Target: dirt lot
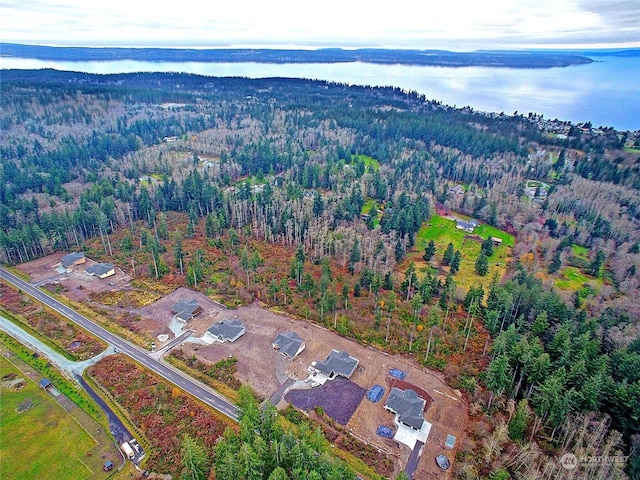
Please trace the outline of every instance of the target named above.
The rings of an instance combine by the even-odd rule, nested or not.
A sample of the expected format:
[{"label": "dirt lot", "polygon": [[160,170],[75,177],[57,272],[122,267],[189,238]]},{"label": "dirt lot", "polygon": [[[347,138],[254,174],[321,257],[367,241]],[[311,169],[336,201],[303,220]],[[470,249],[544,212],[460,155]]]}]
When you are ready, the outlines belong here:
[{"label": "dirt lot", "polygon": [[[201,336],[212,324],[225,318],[237,318],[244,322],[247,332],[234,343],[216,343],[210,346],[186,343],[181,348],[187,353],[193,352],[204,360],[215,362],[231,355],[237,358],[237,377],[241,382],[250,384],[261,397],[269,398],[288,377],[303,380],[308,376],[307,367],[314,361],[325,359],[332,349],[345,350],[360,361],[358,368],[350,380],[367,390],[376,383],[385,386],[384,397],[375,404],[364,398],[345,427],[358,438],[400,458],[400,464],[404,466],[410,454],[408,447],[399,445],[394,441],[377,436],[375,432],[379,425],[384,424],[395,428],[393,415],[383,408],[389,393],[389,370],[394,367],[405,371],[407,386],[412,385],[427,392],[433,399],[424,418],[433,425],[415,475],[416,479],[447,478],[448,473],[440,470],[435,463],[435,456],[443,452],[453,461],[456,452],[443,448],[447,434],[455,435],[460,445],[467,414],[467,406],[457,393],[446,385],[441,375],[418,366],[410,357],[390,356],[372,348],[360,345],[318,326],[269,311],[256,302],[248,306],[230,310],[209,299],[206,295],[182,287],[150,305],[130,311],[142,317],[139,326],[155,337],[162,333],[169,334],[169,341],[174,338],[169,326],[173,316],[169,307],[182,298],[195,298],[204,309],[186,326],[196,331],[195,336]],[[116,276],[102,280],[87,275],[83,270],[92,263],[89,259],[87,264],[79,266],[76,271],[63,276],[58,280],[66,295],[76,300],[86,300],[90,292],[128,288],[130,279],[116,268]],[[279,332],[294,331],[306,341],[306,349],[292,362],[270,347]],[[31,275],[33,282],[56,275],[52,265],[59,262],[62,255],[58,254],[24,264],[20,268]],[[158,349],[162,347],[163,342],[157,342]],[[285,404],[282,400],[279,407]]]},{"label": "dirt lot", "polygon": [[127,287],[132,279],[119,268],[115,268],[115,275],[103,279],[87,274],[84,269],[99,263],[88,258],[85,263],[74,267],[70,273],[58,274],[55,268],[59,264],[65,253],[57,253],[19,265],[18,269],[28,274],[32,283],[39,282],[49,279],[52,286],[60,286],[61,292],[70,299],[76,301],[83,301],[88,299],[90,294],[94,292],[115,291]]}]

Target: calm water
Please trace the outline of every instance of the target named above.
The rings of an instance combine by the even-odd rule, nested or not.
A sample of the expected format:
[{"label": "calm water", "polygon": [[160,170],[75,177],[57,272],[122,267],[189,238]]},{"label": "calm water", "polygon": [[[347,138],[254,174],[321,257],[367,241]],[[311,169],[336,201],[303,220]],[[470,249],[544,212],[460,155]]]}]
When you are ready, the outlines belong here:
[{"label": "calm water", "polygon": [[591,121],[594,126],[609,126],[621,130],[640,130],[640,58],[593,57],[597,62],[587,65],[548,69],[515,69],[480,67],[453,68],[397,65],[376,65],[357,63],[329,64],[287,64],[168,62],[115,61],[97,62],[66,62],[13,58],[0,58],[0,69],[26,69],[49,68],[101,74],[150,71],[193,73],[212,76],[277,77],[312,78],[354,84],[399,87],[406,90],[415,90],[429,98],[460,107],[469,105],[476,110],[509,113],[539,113],[550,119],[569,120],[575,122]]}]

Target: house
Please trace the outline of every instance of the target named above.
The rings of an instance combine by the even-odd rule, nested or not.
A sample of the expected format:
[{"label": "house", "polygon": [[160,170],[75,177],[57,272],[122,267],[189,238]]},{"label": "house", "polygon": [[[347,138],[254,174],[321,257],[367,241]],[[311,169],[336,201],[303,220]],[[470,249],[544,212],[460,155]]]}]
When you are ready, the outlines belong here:
[{"label": "house", "polygon": [[72,252],[62,257],[61,262],[62,266],[66,269],[68,269],[74,266],[82,264],[86,262],[86,258],[84,252]]},{"label": "house", "polygon": [[501,238],[495,237],[490,237],[490,240],[497,246],[502,245],[503,241]]},{"label": "house", "polygon": [[224,319],[221,321],[216,323],[205,332],[205,336],[213,337],[213,340],[223,343],[227,341],[232,342],[236,341],[241,336],[245,333],[245,327],[241,321],[236,319]]},{"label": "house", "polygon": [[282,354],[290,359],[294,359],[298,355],[304,350],[306,345],[303,339],[294,332],[292,330],[291,332],[279,333],[272,344],[272,348],[279,350]]},{"label": "house", "polygon": [[189,321],[202,312],[202,308],[195,299],[191,298],[186,299],[182,299],[176,303],[171,307],[171,311],[177,319],[187,322]]},{"label": "house", "polygon": [[43,378],[39,383],[39,385],[43,390],[47,390],[52,386],[52,382],[48,379],[47,378]]},{"label": "house", "polygon": [[413,389],[401,390],[394,387],[391,391],[384,408],[395,414],[397,421],[415,430],[421,430],[424,422],[423,413],[426,401],[419,396]]},{"label": "house", "polygon": [[448,189],[449,196],[450,195],[462,195],[464,192],[464,187],[460,185],[456,185]]},{"label": "house", "polygon": [[456,228],[467,232],[472,233],[474,230],[479,224],[477,220],[473,219],[466,221],[457,219],[456,222]]},{"label": "house", "polygon": [[115,269],[113,263],[100,263],[86,268],[86,272],[91,275],[96,276],[101,279],[103,279],[113,275],[115,275]]},{"label": "house", "polygon": [[313,368],[317,371],[325,375],[331,379],[337,376],[341,376],[345,378],[350,378],[355,371],[360,360],[350,356],[348,352],[342,351],[332,350],[324,361],[318,361],[313,364]]}]

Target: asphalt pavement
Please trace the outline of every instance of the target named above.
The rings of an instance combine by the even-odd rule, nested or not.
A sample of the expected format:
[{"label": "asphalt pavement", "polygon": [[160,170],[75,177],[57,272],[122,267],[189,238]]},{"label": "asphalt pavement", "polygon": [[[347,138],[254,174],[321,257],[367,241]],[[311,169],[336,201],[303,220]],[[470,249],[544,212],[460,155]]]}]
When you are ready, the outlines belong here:
[{"label": "asphalt pavement", "polygon": [[47,294],[4,269],[0,267],[0,278],[20,289],[25,293],[51,308],[70,320],[76,323],[86,330],[147,368],[201,401],[232,419],[238,421],[238,408],[228,399],[175,368],[151,357],[148,352],[110,332]]}]

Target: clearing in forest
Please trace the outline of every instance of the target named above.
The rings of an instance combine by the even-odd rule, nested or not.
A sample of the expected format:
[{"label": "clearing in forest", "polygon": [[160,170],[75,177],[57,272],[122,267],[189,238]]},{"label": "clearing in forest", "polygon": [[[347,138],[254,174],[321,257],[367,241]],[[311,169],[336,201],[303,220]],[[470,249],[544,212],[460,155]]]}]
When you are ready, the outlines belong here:
[{"label": "clearing in forest", "polygon": [[[472,233],[456,228],[456,220],[434,215],[419,230],[414,253],[408,256],[409,260],[416,262],[416,270],[420,272],[431,266],[436,266],[440,268],[440,273],[446,276],[450,267],[442,267],[442,258],[448,244],[452,243],[455,250],[459,250],[461,254],[460,270],[454,277],[457,286],[467,290],[474,285],[482,285],[487,288],[496,273],[500,279],[506,271],[507,264],[511,257],[512,248],[516,242],[514,236],[494,227],[484,224],[478,225]],[[479,276],[475,270],[475,263],[481,251],[482,240],[493,237],[499,239],[503,242],[494,245],[493,254],[489,259],[489,270],[486,276]],[[430,262],[424,262],[423,255],[426,247],[432,239],[436,247],[436,253]]]}]

